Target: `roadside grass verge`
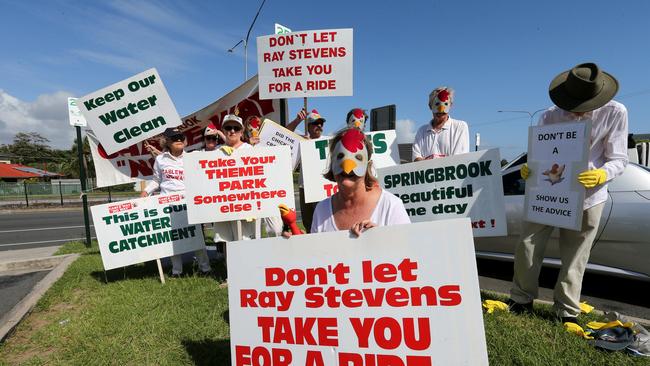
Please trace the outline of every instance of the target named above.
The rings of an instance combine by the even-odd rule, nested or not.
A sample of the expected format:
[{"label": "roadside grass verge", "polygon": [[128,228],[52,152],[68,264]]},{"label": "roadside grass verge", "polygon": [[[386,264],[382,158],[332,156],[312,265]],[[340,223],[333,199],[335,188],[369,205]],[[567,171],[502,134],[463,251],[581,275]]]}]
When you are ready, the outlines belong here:
[{"label": "roadside grass verge", "polygon": [[[169,279],[164,286],[159,283],[155,262],[109,271],[106,284],[96,243],[88,250],[79,241],[62,246],[58,254],[83,253],[80,257],[41,299],[34,310],[18,327],[16,331],[0,348],[0,364],[52,365],[171,365],[186,364],[209,365],[230,365],[227,289],[219,288],[218,284],[224,280],[225,269],[222,262],[213,263],[217,278],[202,278],[191,275],[180,279]],[[621,353],[611,353],[599,351],[589,346],[585,340],[564,331],[562,325],[555,321],[550,306],[536,305],[534,315],[517,315],[501,312],[483,315],[490,365],[649,365],[650,360],[631,357]],[[583,324],[599,317],[595,315],[584,315],[579,319]],[[482,298],[505,300],[494,294],[483,291]],[[192,273],[193,269],[188,267],[185,272]]]}]

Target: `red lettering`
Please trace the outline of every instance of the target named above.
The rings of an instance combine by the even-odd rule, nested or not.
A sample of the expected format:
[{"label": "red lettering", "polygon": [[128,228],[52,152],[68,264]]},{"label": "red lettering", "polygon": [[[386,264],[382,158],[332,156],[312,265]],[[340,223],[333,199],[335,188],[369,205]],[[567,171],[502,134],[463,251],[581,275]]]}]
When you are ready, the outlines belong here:
[{"label": "red lettering", "polygon": [[438,289],[438,294],[441,299],[440,301],[440,305],[445,306],[454,306],[459,305],[462,301],[462,297],[460,293],[460,285],[446,285],[442,286]]}]

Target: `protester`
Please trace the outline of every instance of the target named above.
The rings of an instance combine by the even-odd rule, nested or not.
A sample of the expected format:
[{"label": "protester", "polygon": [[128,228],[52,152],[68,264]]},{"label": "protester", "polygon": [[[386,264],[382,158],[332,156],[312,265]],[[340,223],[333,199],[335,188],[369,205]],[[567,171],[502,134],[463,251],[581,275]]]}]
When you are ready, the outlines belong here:
[{"label": "protester", "polygon": [[428,159],[445,157],[469,152],[469,133],[467,123],[463,121],[454,119],[449,116],[449,113],[454,101],[454,91],[450,88],[445,86],[434,89],[429,96],[429,108],[432,110],[433,118],[430,123],[419,128],[417,132],[414,140],[412,153],[413,161],[418,161]]},{"label": "protester", "polygon": [[[259,135],[261,128],[261,117],[253,115],[246,118],[244,122],[244,131],[243,140],[253,146],[257,145],[260,141]],[[266,217],[262,219],[266,229],[266,233],[272,236],[277,236],[281,235],[283,225],[280,216],[274,216],[272,217]]]},{"label": "protester", "polygon": [[[612,99],[618,90],[618,82],[613,76],[603,71],[594,63],[584,63],[560,74],[554,78],[549,87],[549,95],[555,106],[544,112],[539,121],[539,126],[584,120],[592,120],[588,169],[578,174],[578,180],[586,189],[582,226],[579,231],[560,228],[560,247],[561,267],[554,291],[554,308],[561,321],[575,323],[580,312],[580,296],[583,276],[607,197],[607,182],[622,174],[628,161],[627,148],[628,121],[626,107]],[[515,312],[531,311],[534,298],[538,296],[538,279],[544,255],[545,247],[554,227],[535,223],[524,222],[520,239],[515,251],[514,275],[509,306]],[[531,172],[526,164],[521,169],[521,176],[526,180]]]},{"label": "protester", "polygon": [[322,137],[324,123],[327,121],[320,115],[316,109],[313,109],[311,113],[307,114],[303,108],[297,115],[296,119],[295,119],[286,126],[286,128],[292,131],[295,131],[299,124],[306,119],[308,134],[303,137],[310,139],[317,139]]},{"label": "protester", "polygon": [[[186,144],[186,137],[178,128],[169,128],[164,131],[165,143],[164,152],[157,156],[153,168],[153,179],[142,192],[141,197],[147,197],[158,189],[162,195],[185,190],[183,157]],[[202,275],[208,275],[212,273],[206,249],[204,248],[195,252],[199,267]],[[171,256],[172,268],[172,277],[180,277],[183,272],[182,254]]]},{"label": "protester", "polygon": [[[345,230],[350,230],[352,234],[359,236],[363,231],[376,226],[382,226],[411,223],[409,217],[401,200],[394,195],[380,188],[376,179],[371,172],[372,166],[371,159],[373,150],[372,143],[362,132],[355,128],[347,128],[338,132],[332,140],[329,149],[329,169],[324,175],[328,180],[338,183],[339,191],[332,196],[318,203],[315,211],[311,228],[311,233]],[[283,233],[286,237],[291,235]]]},{"label": "protester", "polygon": [[359,129],[360,131],[364,131],[366,123],[368,116],[364,110],[359,108],[354,108],[347,113],[346,119],[347,127]]},{"label": "protester", "polygon": [[[235,150],[252,148],[252,146],[242,140],[244,126],[241,118],[233,114],[229,114],[224,117],[221,128],[224,138],[225,143],[215,147],[215,154],[219,157],[230,156]],[[239,240],[236,220],[234,221],[215,223],[215,242],[223,242]],[[254,237],[255,227],[253,221],[242,220],[241,224],[242,232],[242,239],[251,239]]]},{"label": "protester", "polygon": [[[294,131],[302,120],[306,120],[308,128],[308,135],[304,136],[305,138],[312,139],[317,139],[325,136],[322,135],[324,124],[326,120],[314,109],[311,113],[307,114],[303,108],[297,115],[296,119],[289,123],[286,128],[292,131]],[[316,202],[310,203],[305,203],[305,197],[303,181],[301,176],[299,184],[299,197],[302,221],[308,231],[310,230],[311,226],[313,213],[317,204]]]}]

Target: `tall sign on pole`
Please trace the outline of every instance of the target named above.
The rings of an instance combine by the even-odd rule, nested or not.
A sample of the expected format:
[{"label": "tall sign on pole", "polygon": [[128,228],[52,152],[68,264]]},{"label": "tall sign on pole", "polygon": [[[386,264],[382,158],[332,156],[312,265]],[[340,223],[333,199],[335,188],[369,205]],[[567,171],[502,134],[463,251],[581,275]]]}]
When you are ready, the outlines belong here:
[{"label": "tall sign on pole", "polygon": [[87,188],[86,181],[86,176],[84,164],[83,149],[83,144],[81,136],[81,127],[87,126],[87,123],[78,106],[76,98],[68,98],[68,105],[70,125],[75,127],[76,131],[79,166],[79,172],[82,194],[82,201],[84,217],[85,235],[86,240],[85,243],[86,247],[90,247],[91,244],[88,203],[86,193]]}]

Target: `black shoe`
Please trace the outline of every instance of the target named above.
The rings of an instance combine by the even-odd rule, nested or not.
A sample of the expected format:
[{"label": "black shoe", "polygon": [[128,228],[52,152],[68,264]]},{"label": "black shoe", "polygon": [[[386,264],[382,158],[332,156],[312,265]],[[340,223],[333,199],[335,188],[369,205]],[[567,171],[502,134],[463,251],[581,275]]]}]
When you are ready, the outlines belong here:
[{"label": "black shoe", "polygon": [[562,324],[569,322],[569,323],[573,323],[578,324],[577,322],[577,318],[575,317],[561,317],[561,320]]},{"label": "black shoe", "polygon": [[197,274],[197,276],[202,277],[212,277],[214,273],[212,270],[208,270],[210,271],[199,271]]},{"label": "black shoe", "polygon": [[182,278],[183,276],[183,274],[182,274],[173,273],[169,275],[169,277],[175,279]]},{"label": "black shoe", "polygon": [[517,314],[530,313],[534,312],[533,311],[533,304],[532,302],[528,303],[523,303],[525,304],[518,303],[511,299],[507,299],[509,300],[506,302],[509,307],[510,312]]}]

